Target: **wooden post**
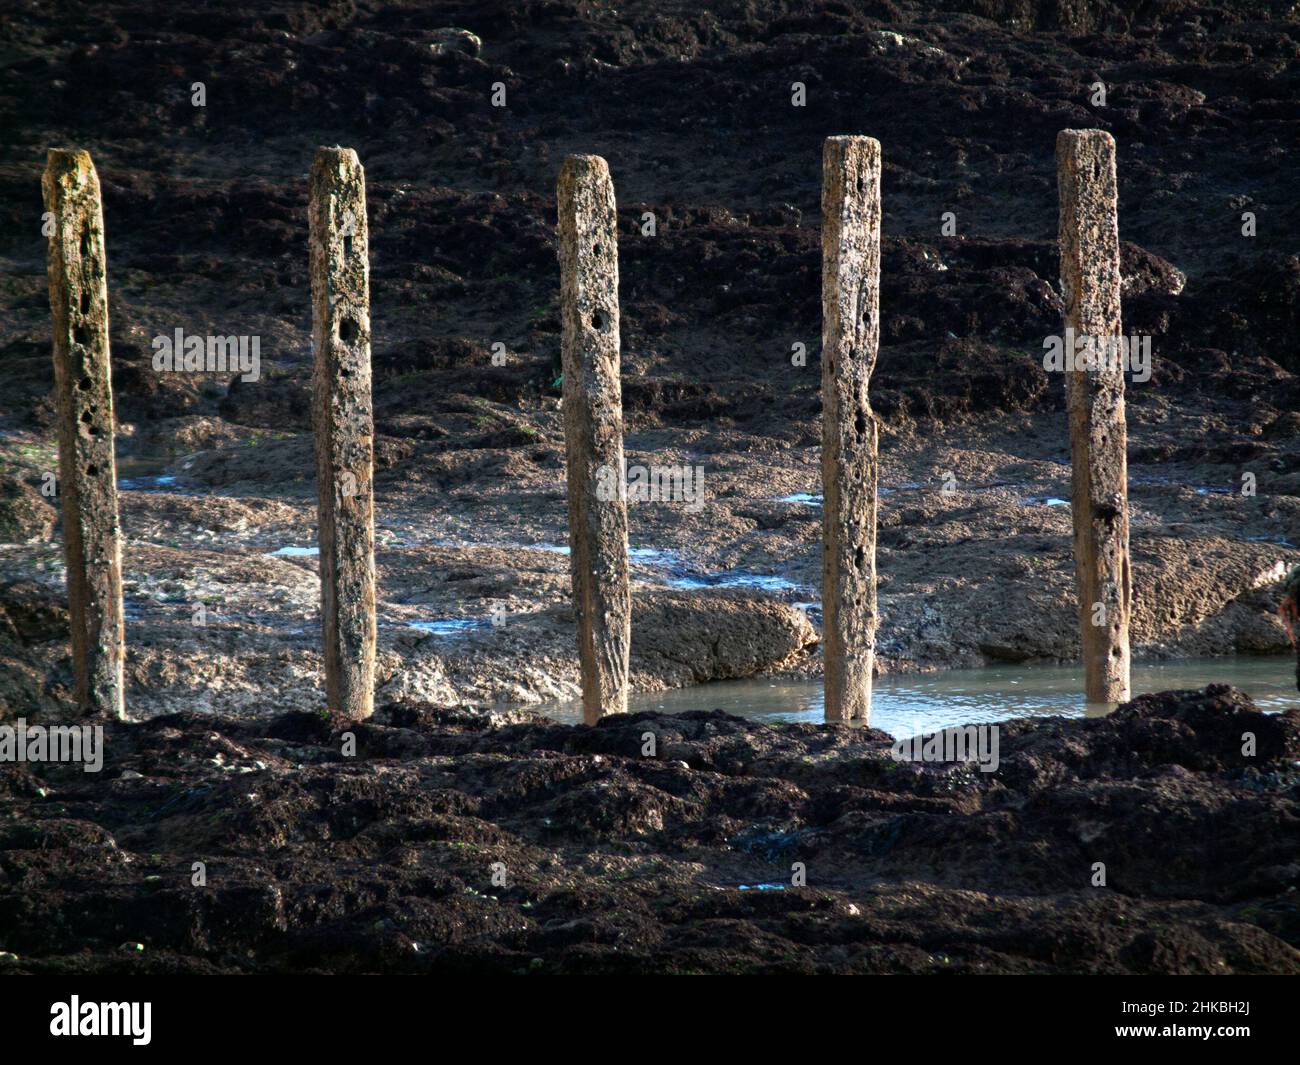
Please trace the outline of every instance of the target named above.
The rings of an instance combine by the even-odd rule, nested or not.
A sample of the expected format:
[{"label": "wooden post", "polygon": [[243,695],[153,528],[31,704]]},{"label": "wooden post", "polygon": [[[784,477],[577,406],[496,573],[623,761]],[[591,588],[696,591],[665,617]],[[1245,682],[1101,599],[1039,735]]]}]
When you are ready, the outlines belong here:
[{"label": "wooden post", "polygon": [[620,490],[624,482],[621,394],[616,214],[614,191],[606,162],[598,156],[568,156],[560,172],[557,195],[561,271],[563,402],[566,443],[571,572],[578,633],[585,723],[594,725],[603,715],[626,712],[631,622],[631,607],[627,553],[627,516],[625,492],[598,491],[598,483],[616,480]]},{"label": "wooden post", "polygon": [[50,150],[42,182],[44,203],[54,225],[48,241],[48,284],[53,323],[53,352],[59,424],[59,479],[76,696],[82,714],[125,718],[124,675],[125,642],[108,323],[105,242],[98,178],[88,151]]},{"label": "wooden post", "polygon": [[869,380],[877,358],[879,335],[880,181],[881,155],[879,142],[867,136],[829,137],[824,144],[822,200],[823,402],[823,647],[826,720],[867,724],[870,714],[877,616],[876,555],[878,428],[869,404]]},{"label": "wooden post", "polygon": [[362,720],[372,715],[376,640],[373,497],[373,415],[371,389],[368,241],[364,172],[352,149],[320,147],[310,177],[310,268],[313,306],[314,377],[313,417],[317,474],[321,596],[325,674],[329,709],[340,720]]},{"label": "wooden post", "polygon": [[[1123,365],[1109,358],[1098,368],[1077,370],[1067,363],[1066,386],[1072,461],[1072,506],[1078,599],[1087,700],[1094,703],[1119,703],[1130,698],[1130,642],[1131,584]],[[1121,280],[1117,212],[1116,151],[1112,135],[1100,130],[1063,130],[1057,137],[1060,220],[1061,280],[1067,338],[1089,338],[1101,344],[1121,337]]]}]

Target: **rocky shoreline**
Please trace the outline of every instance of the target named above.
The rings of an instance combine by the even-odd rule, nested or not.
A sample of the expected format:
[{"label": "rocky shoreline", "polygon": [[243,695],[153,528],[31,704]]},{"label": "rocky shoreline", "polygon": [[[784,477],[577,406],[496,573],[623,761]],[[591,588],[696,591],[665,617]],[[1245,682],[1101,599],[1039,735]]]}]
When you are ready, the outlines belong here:
[{"label": "rocky shoreline", "polygon": [[[272,686],[282,709],[322,707],[315,518],[309,437],[298,434],[187,454],[128,482],[121,499],[128,629],[128,693],[134,717],[202,708],[221,713],[257,713]],[[377,506],[381,698],[481,706],[528,705],[573,698],[577,682],[559,426],[544,422],[528,451],[409,453],[378,475]],[[1063,419],[1046,413],[986,435],[965,426],[887,443],[880,537],[881,670],[891,672],[1077,659],[1077,641]],[[632,686],[647,690],[760,674],[819,675],[820,522],[815,447],[777,448],[762,437],[662,431],[629,438],[629,454],[700,463],[706,471],[707,503],[695,513],[680,504],[636,504],[630,509],[634,603]],[[1139,659],[1289,653],[1292,645],[1278,611],[1282,577],[1300,558],[1285,538],[1300,525],[1300,495],[1247,499],[1232,495],[1226,466],[1132,467],[1135,650]],[[35,537],[0,551],[0,715],[68,710],[67,636],[59,543],[50,537],[54,510],[32,488]],[[13,433],[0,446],[35,479],[38,466],[22,455],[43,445],[36,434]],[[1134,419],[1135,448],[1169,436]],[[945,492],[944,474],[955,468],[972,478]]]},{"label": "rocky shoreline", "polygon": [[[122,493],[128,621],[128,689],[133,717],[202,708],[222,713],[255,712],[267,687],[277,687],[281,707],[321,707],[314,508],[308,479],[249,490],[254,477],[292,468],[280,447],[295,440],[191,455],[167,466],[177,481]],[[455,705],[527,705],[573,697],[577,678],[561,481],[538,470],[527,483],[505,475],[482,480],[462,500],[382,486],[379,494],[380,696]],[[1077,658],[1065,468],[984,453],[987,471],[978,484],[942,491],[943,448],[928,448],[904,468],[881,507],[881,669],[902,671]],[[632,507],[633,686],[643,691],[764,673],[818,675],[820,508],[797,495],[815,488],[815,468],[781,478],[777,467],[746,453],[723,458],[709,486],[718,493],[700,514],[646,504]],[[1201,489],[1194,474],[1187,484],[1134,480],[1135,646],[1139,659],[1289,652],[1290,642],[1278,613],[1281,577],[1300,557],[1291,547],[1243,535],[1240,500]],[[0,715],[67,710],[66,612],[58,541],[8,545],[0,556],[0,654],[6,664]],[[205,487],[193,470],[214,464],[244,488]],[[771,497],[756,499],[740,488],[770,483]],[[1300,504],[1300,496],[1269,503],[1274,512]],[[982,453],[966,448],[967,469]]]}]

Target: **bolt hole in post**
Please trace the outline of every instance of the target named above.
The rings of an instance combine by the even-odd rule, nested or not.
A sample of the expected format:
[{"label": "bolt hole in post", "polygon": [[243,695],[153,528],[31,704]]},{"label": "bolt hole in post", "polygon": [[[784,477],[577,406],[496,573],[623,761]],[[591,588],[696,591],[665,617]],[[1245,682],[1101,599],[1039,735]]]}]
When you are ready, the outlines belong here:
[{"label": "bolt hole in post", "polygon": [[353,247],[353,238],[350,236],[343,236],[343,253],[345,258],[351,258]]},{"label": "bolt hole in post", "polygon": [[591,314],[591,324],[593,329],[597,331],[602,331],[605,329],[607,320],[603,310],[597,309]]},{"label": "bolt hole in post", "polygon": [[85,325],[74,326],[73,335],[74,342],[80,345],[87,346],[91,344],[92,340],[92,334],[90,328]]},{"label": "bolt hole in post", "polygon": [[346,318],[339,322],[339,339],[345,343],[350,344],[356,341],[360,334],[359,324],[353,318]]}]

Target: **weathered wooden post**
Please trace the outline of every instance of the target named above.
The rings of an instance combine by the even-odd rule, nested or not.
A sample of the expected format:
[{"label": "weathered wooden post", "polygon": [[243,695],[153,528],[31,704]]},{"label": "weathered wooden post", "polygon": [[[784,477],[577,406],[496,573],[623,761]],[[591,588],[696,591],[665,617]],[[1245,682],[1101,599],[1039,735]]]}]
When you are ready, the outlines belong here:
[{"label": "weathered wooden post", "polygon": [[[1072,505],[1078,600],[1087,700],[1096,703],[1118,703],[1130,698],[1130,644],[1131,580],[1127,491],[1124,368],[1119,359],[1101,358],[1096,369],[1077,369],[1067,362],[1066,385],[1072,461]],[[1061,279],[1066,331],[1101,355],[1121,337],[1121,280],[1117,214],[1116,153],[1112,135],[1101,130],[1064,130],[1057,137]]]},{"label": "weathered wooden post", "polygon": [[59,479],[76,696],[81,713],[124,718],[124,623],[107,303],[105,240],[98,178],[88,151],[51,149],[42,181],[44,203],[52,224],[48,244],[48,284],[53,323],[53,351],[59,424]]},{"label": "weathered wooden post", "polygon": [[869,722],[877,618],[876,557],[878,430],[869,402],[869,380],[877,358],[879,335],[880,184],[881,156],[879,141],[863,136],[829,137],[824,144],[822,197],[823,307],[822,383],[823,403],[823,648],[826,721]]},{"label": "weathered wooden post", "polygon": [[368,232],[363,169],[353,149],[320,147],[310,177],[310,266],[313,306],[314,377],[313,416],[317,475],[322,625],[327,696],[330,711],[342,720],[362,720],[372,715],[376,640],[373,500],[372,481],[373,442],[368,271]]},{"label": "weathered wooden post", "polygon": [[1296,654],[1296,687],[1300,691],[1300,642],[1297,638],[1297,629],[1300,625],[1300,564],[1290,570],[1283,582],[1283,594],[1279,608],[1279,612]]},{"label": "weathered wooden post", "polygon": [[[558,181],[562,319],[563,401],[566,443],[571,573],[578,632],[585,723],[594,725],[605,714],[626,712],[630,646],[631,612],[627,551],[627,515],[623,479],[623,439],[621,398],[616,207],[613,187],[605,159],[581,154],[565,158]],[[597,488],[616,480],[620,490],[612,493]]]}]

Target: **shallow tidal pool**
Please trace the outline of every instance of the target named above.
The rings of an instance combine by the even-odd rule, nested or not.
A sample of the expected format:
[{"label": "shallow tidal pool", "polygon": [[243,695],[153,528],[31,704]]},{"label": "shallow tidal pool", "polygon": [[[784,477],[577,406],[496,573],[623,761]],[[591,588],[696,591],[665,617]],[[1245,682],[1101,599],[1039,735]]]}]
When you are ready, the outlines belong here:
[{"label": "shallow tidal pool", "polygon": [[[1082,666],[1030,665],[890,675],[877,679],[873,693],[871,725],[899,738],[952,726],[1032,716],[1082,717],[1104,714],[1107,708],[1085,705]],[[675,712],[718,709],[756,721],[818,723],[824,719],[822,679],[796,681],[759,679],[720,682],[663,692],[633,693],[628,710]],[[1198,689],[1212,683],[1228,683],[1248,693],[1262,710],[1278,711],[1300,705],[1300,695],[1295,686],[1295,659],[1287,656],[1208,658],[1134,664],[1132,676],[1133,695],[1176,689]],[[581,704],[577,701],[536,706],[535,711],[567,723],[581,722]]]}]

